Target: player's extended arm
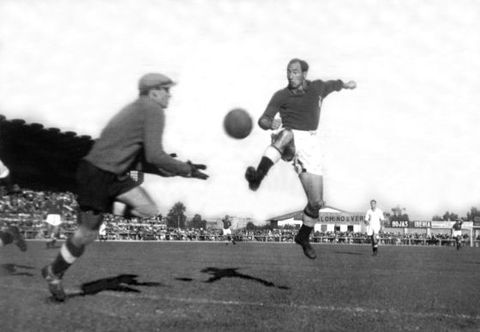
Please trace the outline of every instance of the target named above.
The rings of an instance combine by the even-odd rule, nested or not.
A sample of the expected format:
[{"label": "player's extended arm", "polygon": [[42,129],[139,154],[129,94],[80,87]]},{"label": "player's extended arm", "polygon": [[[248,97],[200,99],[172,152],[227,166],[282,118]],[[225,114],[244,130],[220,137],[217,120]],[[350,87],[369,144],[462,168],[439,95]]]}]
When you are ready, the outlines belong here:
[{"label": "player's extended arm", "polygon": [[152,172],[153,170],[148,164],[175,175],[186,176],[191,172],[192,168],[188,163],[177,160],[164,151],[162,141],[164,126],[164,113],[154,109],[145,111],[145,119],[144,126],[145,130],[144,135],[144,161]]},{"label": "player's extended arm", "polygon": [[341,80],[331,80],[327,81],[317,81],[315,82],[320,82],[320,87],[321,91],[320,94],[323,98],[325,97],[332,92],[336,91],[340,91],[342,89],[355,89],[356,87],[356,82],[354,81],[349,81],[345,83]]},{"label": "player's extended arm", "polygon": [[[137,163],[136,169],[145,173],[157,175],[164,177],[171,177],[179,175],[175,173],[156,166],[143,160]],[[189,177],[201,179],[206,180],[209,176],[200,170],[206,170],[207,166],[203,164],[196,164],[189,161],[187,163],[190,167],[190,172],[187,174],[181,176],[185,177]],[[169,154],[173,159],[178,155],[174,154]]]},{"label": "player's extended arm", "polygon": [[357,85],[355,81],[351,80],[352,81],[349,81],[345,83],[343,83],[343,88],[346,89],[355,89]]}]

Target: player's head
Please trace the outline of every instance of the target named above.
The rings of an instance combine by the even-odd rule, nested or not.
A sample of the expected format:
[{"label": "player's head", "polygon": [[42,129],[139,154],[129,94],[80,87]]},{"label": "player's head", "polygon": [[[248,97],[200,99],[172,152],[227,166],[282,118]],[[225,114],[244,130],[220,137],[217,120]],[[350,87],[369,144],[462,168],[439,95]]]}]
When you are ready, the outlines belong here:
[{"label": "player's head", "polygon": [[162,74],[156,73],[150,73],[141,77],[138,84],[139,94],[142,96],[147,96],[151,98],[161,105],[162,107],[167,108],[169,104],[169,101],[171,96],[170,92],[170,88],[175,85],[175,82],[168,77]]},{"label": "player's head", "polygon": [[372,199],[370,202],[370,205],[372,209],[375,209],[376,205],[376,200]]},{"label": "player's head", "polygon": [[289,85],[289,88],[294,89],[301,87],[304,83],[306,79],[309,67],[308,63],[306,61],[296,58],[290,60],[287,66],[287,77]]}]

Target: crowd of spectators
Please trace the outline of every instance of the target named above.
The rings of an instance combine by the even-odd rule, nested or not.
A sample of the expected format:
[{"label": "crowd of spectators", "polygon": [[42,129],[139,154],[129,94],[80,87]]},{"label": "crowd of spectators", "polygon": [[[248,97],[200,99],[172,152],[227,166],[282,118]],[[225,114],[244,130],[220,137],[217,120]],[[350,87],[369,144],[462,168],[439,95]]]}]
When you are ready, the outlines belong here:
[{"label": "crowd of spectators", "polygon": [[[18,190],[8,195],[0,191],[0,224],[17,224],[28,239],[41,239],[47,237],[47,226],[45,221],[48,210],[47,206],[53,203],[61,207],[61,214],[64,221],[61,227],[60,237],[65,238],[76,229],[76,215],[77,205],[74,194],[24,190]],[[225,241],[221,229],[169,228],[159,218],[141,219],[134,218],[128,219],[120,216],[106,215],[100,238],[102,240],[135,240],[158,241],[174,240],[189,241]],[[443,234],[409,233],[405,234],[389,232],[383,232],[379,243],[397,245],[448,245],[453,241],[450,234]],[[297,230],[290,228],[271,229],[267,227],[263,227],[252,230],[244,228],[233,231],[233,237],[237,241],[284,242],[293,242]],[[323,243],[335,243],[354,244],[369,243],[369,238],[365,233],[355,232],[317,232],[312,235],[312,242]],[[469,243],[469,236],[465,233],[464,241]],[[480,241],[480,237],[474,240]]]},{"label": "crowd of spectators", "polygon": [[[454,242],[450,234],[434,234],[428,235],[425,233],[409,233],[405,234],[389,232],[380,232],[380,244],[403,245],[449,245]],[[322,243],[351,244],[357,244],[370,243],[370,239],[365,232],[322,232],[316,231],[311,237],[311,242]],[[267,242],[292,242],[297,231],[290,229],[275,229],[269,230],[246,231],[246,230],[237,231],[237,235],[240,239],[251,241],[253,240]],[[463,234],[463,242],[469,241],[469,234]],[[480,241],[480,236],[475,240]]]}]

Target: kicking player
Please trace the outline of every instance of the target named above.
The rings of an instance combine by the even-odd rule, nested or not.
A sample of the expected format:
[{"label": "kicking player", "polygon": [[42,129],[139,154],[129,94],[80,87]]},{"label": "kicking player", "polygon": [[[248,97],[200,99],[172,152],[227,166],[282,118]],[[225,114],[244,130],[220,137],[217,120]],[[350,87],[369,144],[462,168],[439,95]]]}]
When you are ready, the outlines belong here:
[{"label": "kicking player", "polygon": [[[0,248],[7,245],[13,243],[18,246],[21,251],[26,251],[27,247],[26,243],[22,235],[19,230],[16,226],[11,226],[3,230],[0,230]],[[10,172],[6,165],[0,160],[0,187],[6,186],[8,192],[10,192],[11,188]]]},{"label": "kicking player", "polygon": [[158,208],[146,190],[129,176],[128,172],[140,159],[149,172],[165,175],[207,179],[208,175],[201,172],[206,166],[177,160],[163,150],[162,139],[164,129],[165,113],[171,96],[170,89],[175,83],[165,75],[153,73],[144,75],[138,82],[139,95],[137,99],[128,105],[113,117],[103,130],[100,137],[95,143],[88,155],[81,161],[77,173],[77,184],[79,211],[77,221],[79,226],[72,236],[67,239],[54,261],[42,269],[42,275],[46,280],[53,298],[58,301],[64,301],[66,297],[62,284],[62,277],[67,270],[84,252],[86,246],[96,240],[103,220],[103,214],[111,212],[114,201],[122,202],[128,207],[127,212],[136,217],[150,217],[158,215]]},{"label": "kicking player", "polygon": [[382,227],[382,223],[385,219],[382,210],[376,207],[376,201],[371,199],[370,204],[370,209],[366,213],[365,219],[365,223],[367,226],[367,234],[371,239],[372,246],[373,256],[376,256],[378,252],[379,233]]},{"label": "kicking player", "polygon": [[222,220],[223,225],[222,234],[224,238],[225,240],[226,238],[226,246],[230,242],[235,245],[236,243],[233,237],[232,236],[231,225],[232,225],[230,216],[226,215]]},{"label": "kicking player", "polygon": [[[321,107],[324,98],[332,92],[344,89],[354,89],[356,85],[355,81],[344,82],[340,80],[323,81],[319,80],[307,81],[308,65],[304,60],[294,58],[287,64],[287,72],[288,86],[276,92],[271,99],[265,111],[258,121],[259,126],[265,130],[273,130],[272,143],[265,151],[256,169],[252,167],[247,168],[245,175],[251,190],[257,190],[271,167],[279,160],[292,161],[307,197],[308,202],[303,212],[303,224],[295,238],[295,242],[302,246],[305,255],[311,259],[316,259],[316,254],[309,241],[309,237],[319,217],[319,209],[324,205],[322,168],[320,152],[321,148],[317,131],[319,123]],[[275,117],[279,113],[279,118]]]},{"label": "kicking player", "polygon": [[453,226],[452,227],[452,236],[455,240],[456,242],[456,246],[457,250],[459,250],[461,246],[462,242],[462,230],[461,232],[463,222],[461,219],[457,219]]}]

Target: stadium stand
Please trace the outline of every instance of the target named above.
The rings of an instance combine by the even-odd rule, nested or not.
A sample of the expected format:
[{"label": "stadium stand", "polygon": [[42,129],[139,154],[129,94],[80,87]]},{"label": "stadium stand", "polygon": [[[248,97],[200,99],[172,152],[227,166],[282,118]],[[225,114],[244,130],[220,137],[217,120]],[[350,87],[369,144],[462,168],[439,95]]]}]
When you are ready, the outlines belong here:
[{"label": "stadium stand", "polygon": [[[46,217],[48,202],[54,200],[62,206],[62,217],[64,221],[61,227],[61,238],[65,238],[76,229],[76,214],[77,204],[73,192],[55,193],[51,191],[37,191],[24,189],[21,192],[9,195],[0,195],[0,226],[17,225],[28,239],[45,239],[47,235],[47,225],[44,221]],[[147,219],[129,218],[107,214],[105,219],[106,231],[105,240],[143,241],[225,241],[220,229],[168,228],[165,223],[160,217]],[[392,245],[453,245],[454,241],[449,234],[433,234],[428,236],[424,233],[413,233],[403,234],[391,232],[383,232],[381,236],[381,243]],[[264,228],[252,230],[244,228],[235,230],[233,235],[236,241],[270,242],[292,242],[297,230],[293,227],[268,229]],[[315,232],[312,237],[312,242],[331,244],[367,244],[369,240],[365,233],[353,232]],[[469,236],[464,234],[464,243],[469,244]],[[480,242],[480,236],[474,243],[477,247]]]},{"label": "stadium stand", "polygon": [[23,120],[18,119],[8,120],[0,114],[0,157],[9,168],[11,172],[12,181],[20,186],[36,190],[67,191],[75,192],[75,172],[79,161],[90,149],[94,141],[90,136],[80,135],[70,131],[62,132],[57,128],[45,128],[40,124],[36,123],[28,124]]}]

